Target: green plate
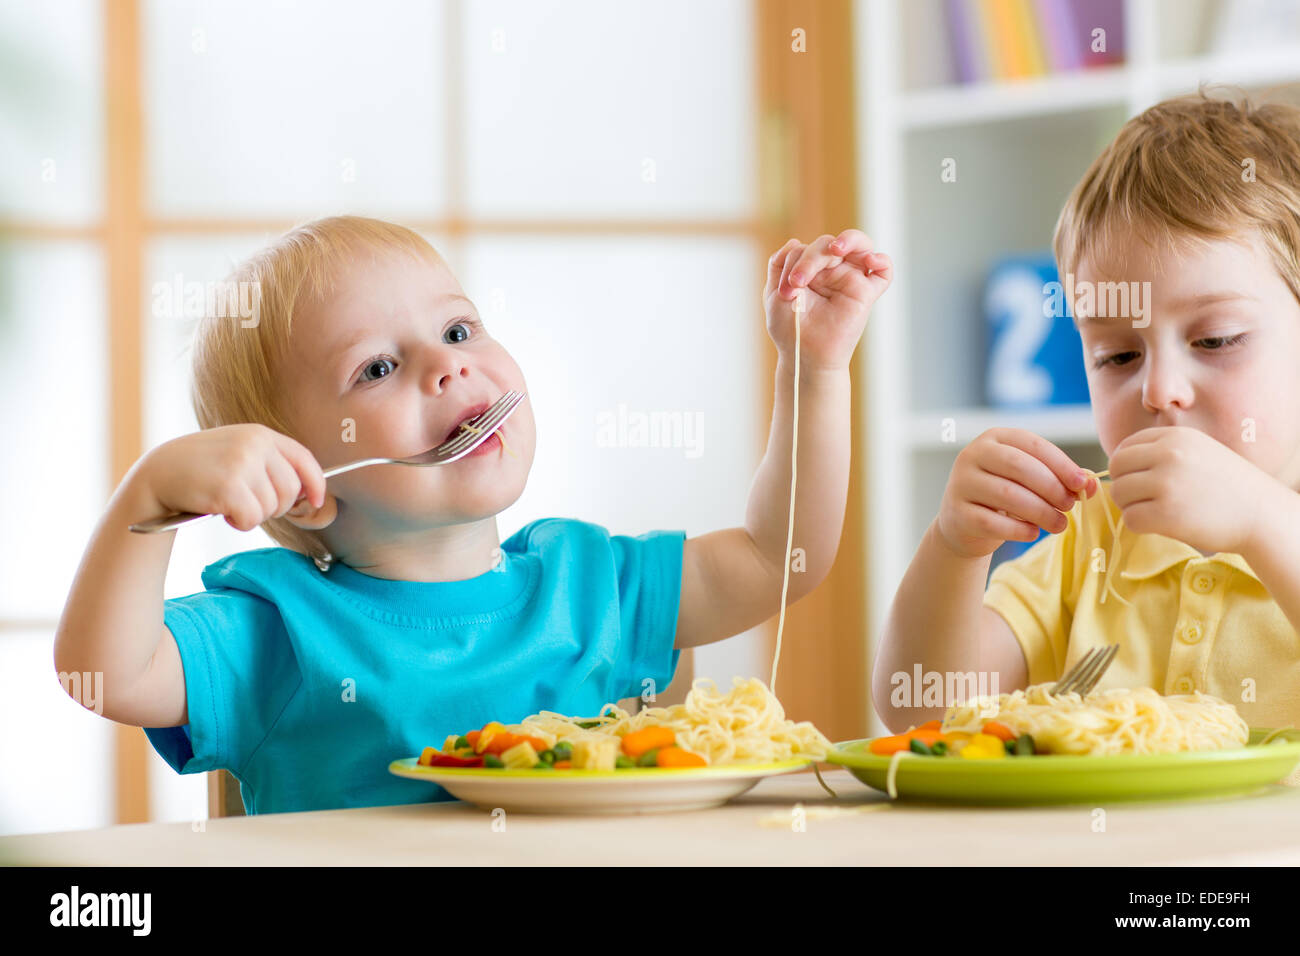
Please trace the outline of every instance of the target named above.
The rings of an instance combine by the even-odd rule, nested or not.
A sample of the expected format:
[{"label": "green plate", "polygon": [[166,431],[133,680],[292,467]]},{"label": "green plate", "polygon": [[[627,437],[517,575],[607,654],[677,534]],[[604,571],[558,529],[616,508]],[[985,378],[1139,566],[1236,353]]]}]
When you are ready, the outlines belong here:
[{"label": "green plate", "polygon": [[[1149,755],[1012,757],[990,760],[964,760],[959,758],[910,755],[900,759],[895,782],[899,798],[948,803],[996,805],[1068,804],[1152,800],[1246,793],[1283,780],[1300,764],[1300,731],[1285,731],[1268,744],[1258,745],[1271,731],[1253,728],[1248,746],[1232,750]],[[842,765],[868,786],[886,792],[886,774],[892,757],[869,754],[872,738],[836,743],[825,762]]]}]

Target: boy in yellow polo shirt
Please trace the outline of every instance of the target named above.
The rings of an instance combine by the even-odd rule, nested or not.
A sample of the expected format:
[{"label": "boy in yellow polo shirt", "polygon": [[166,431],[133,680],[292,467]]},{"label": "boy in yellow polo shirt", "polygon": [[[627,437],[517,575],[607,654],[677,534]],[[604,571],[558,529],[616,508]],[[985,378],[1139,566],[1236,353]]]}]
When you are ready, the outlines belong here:
[{"label": "boy in yellow polo shirt", "polygon": [[[897,674],[974,672],[1001,693],[1056,679],[1090,648],[1118,642],[1121,649],[1099,688],[1150,686],[1164,694],[1209,693],[1233,703],[1251,726],[1300,726],[1300,253],[1300,110],[1281,105],[1253,106],[1194,95],[1163,102],[1128,122],[1076,186],[1058,219],[1053,248],[1079,326],[1099,440],[1109,459],[1109,483],[1095,480],[1052,443],[1023,430],[995,428],[977,437],[957,456],[939,513],[926,532],[890,610],[872,678],[877,711],[893,731],[942,715],[943,707],[897,694]],[[1019,558],[1000,565],[985,585],[992,552],[1006,540],[1033,541],[1041,527],[1052,534]]]}]

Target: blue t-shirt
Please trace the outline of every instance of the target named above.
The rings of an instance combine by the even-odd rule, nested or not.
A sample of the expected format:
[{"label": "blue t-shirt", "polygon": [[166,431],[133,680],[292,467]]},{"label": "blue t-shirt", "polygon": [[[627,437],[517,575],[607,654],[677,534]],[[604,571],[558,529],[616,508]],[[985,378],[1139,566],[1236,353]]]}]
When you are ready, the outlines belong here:
[{"label": "blue t-shirt", "polygon": [[165,602],[165,623],[174,636],[184,668],[189,724],[144,731],[159,754],[180,774],[227,768],[238,778],[248,814],[411,803],[452,799],[440,786],[391,775],[387,764],[493,720],[512,723],[544,709],[574,715],[595,715],[603,704],[641,695],[647,685],[661,691],[671,681],[681,652],[674,649],[685,534],[681,531],[658,531],[639,536],[612,536],[602,526],[554,517],[531,522],[502,544],[499,566],[470,580],[426,583],[377,579],[339,563],[323,575],[308,557],[279,546],[233,554],[203,569],[205,591]]}]

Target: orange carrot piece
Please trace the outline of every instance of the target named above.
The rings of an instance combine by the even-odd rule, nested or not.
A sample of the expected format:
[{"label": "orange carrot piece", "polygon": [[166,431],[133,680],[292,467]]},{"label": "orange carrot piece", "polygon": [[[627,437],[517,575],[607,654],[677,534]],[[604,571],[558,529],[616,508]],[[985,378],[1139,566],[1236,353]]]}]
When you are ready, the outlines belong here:
[{"label": "orange carrot piece", "polygon": [[1017,736],[1014,731],[1002,724],[992,721],[987,721],[982,728],[982,733],[997,737],[1004,742],[1017,740]]},{"label": "orange carrot piece", "polygon": [[916,728],[916,730],[941,730],[942,724],[941,720],[932,720],[925,723]]},{"label": "orange carrot piece", "polygon": [[675,746],[668,746],[658,750],[656,765],[661,768],[701,767],[707,766],[707,762],[702,756]]},{"label": "orange carrot piece", "polygon": [[554,767],[557,769],[567,769],[571,767],[571,760],[561,760],[555,762]]},{"label": "orange carrot piece", "polygon": [[633,758],[638,758],[652,749],[672,748],[675,743],[675,737],[673,731],[667,727],[657,726],[650,726],[638,731],[631,732],[623,737],[621,746],[624,753]]}]

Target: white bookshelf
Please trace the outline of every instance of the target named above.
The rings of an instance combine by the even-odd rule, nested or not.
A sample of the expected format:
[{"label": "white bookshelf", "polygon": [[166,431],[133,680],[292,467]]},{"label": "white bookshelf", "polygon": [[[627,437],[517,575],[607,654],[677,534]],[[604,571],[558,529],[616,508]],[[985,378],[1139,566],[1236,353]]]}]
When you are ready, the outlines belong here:
[{"label": "white bookshelf", "polygon": [[[1025,427],[1060,445],[1086,468],[1106,468],[1087,405],[1013,411],[986,407],[984,396],[985,331],[981,300],[985,276],[994,262],[1008,255],[1049,252],[1053,227],[1067,193],[1124,121],[1167,96],[1194,91],[1200,83],[1228,84],[1293,99],[1300,90],[1300,44],[1280,40],[1236,53],[1209,52],[1225,0],[1126,0],[1126,61],[1123,65],[1017,81],[957,85],[939,61],[949,61],[943,0],[855,0],[855,73],[862,208],[858,224],[896,263],[895,281],[875,308],[856,360],[857,411],[867,422],[866,538],[870,546],[868,660],[874,660],[875,643],[899,582],[938,507],[954,457],[967,442],[991,426]],[[949,156],[957,160],[957,183],[940,182],[940,162]],[[873,709],[865,716],[871,733],[886,732]]]}]

